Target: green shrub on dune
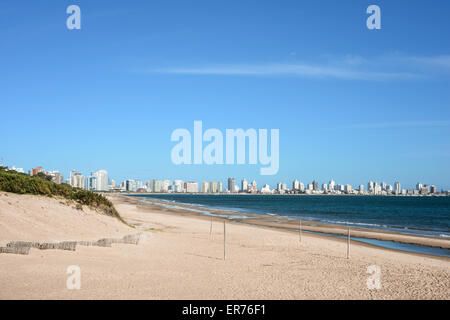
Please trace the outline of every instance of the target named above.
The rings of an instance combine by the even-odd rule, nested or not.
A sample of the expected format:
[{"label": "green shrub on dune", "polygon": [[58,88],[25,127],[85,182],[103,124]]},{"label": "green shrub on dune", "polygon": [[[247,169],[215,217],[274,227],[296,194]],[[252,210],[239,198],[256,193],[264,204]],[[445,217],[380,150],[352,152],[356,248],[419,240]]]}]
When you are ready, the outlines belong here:
[{"label": "green shrub on dune", "polygon": [[115,217],[125,223],[111,202],[107,198],[100,194],[85,190],[73,188],[66,184],[57,184],[50,181],[44,177],[31,176],[13,171],[6,171],[6,167],[0,167],[0,191],[21,194],[29,194],[52,197],[60,197],[77,202],[79,204],[88,206],[96,209],[109,216]]}]

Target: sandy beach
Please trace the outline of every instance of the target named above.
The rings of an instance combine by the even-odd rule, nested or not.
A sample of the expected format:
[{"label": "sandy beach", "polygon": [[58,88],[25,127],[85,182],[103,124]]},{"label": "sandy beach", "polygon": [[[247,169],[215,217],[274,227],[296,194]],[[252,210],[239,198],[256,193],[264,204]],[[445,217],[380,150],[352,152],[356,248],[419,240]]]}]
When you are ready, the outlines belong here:
[{"label": "sandy beach", "polygon": [[[127,235],[140,233],[146,236],[138,245],[118,243],[109,247],[77,246],[76,251],[31,249],[29,255],[0,254],[0,299],[450,299],[450,259],[389,250],[351,242],[350,259],[346,259],[347,244],[345,240],[303,233],[300,243],[298,233],[273,228],[268,225],[247,225],[226,221],[226,260],[223,259],[223,219],[214,217],[210,236],[211,219],[192,212],[173,210],[158,206],[138,204],[137,199],[111,196],[115,207],[130,226],[125,225],[116,219],[102,215],[86,207],[81,210],[63,200],[5,193],[0,193],[0,245],[4,246],[10,241],[93,241],[103,238],[119,238]],[[66,288],[67,268],[71,265],[79,266],[81,271],[81,290],[70,290]],[[369,289],[367,268],[374,265],[380,268],[381,289]],[[413,241],[431,241],[433,245],[445,247],[449,242],[414,237]],[[382,233],[387,238],[402,236],[392,233]],[[407,242],[412,239],[401,239]]]}]

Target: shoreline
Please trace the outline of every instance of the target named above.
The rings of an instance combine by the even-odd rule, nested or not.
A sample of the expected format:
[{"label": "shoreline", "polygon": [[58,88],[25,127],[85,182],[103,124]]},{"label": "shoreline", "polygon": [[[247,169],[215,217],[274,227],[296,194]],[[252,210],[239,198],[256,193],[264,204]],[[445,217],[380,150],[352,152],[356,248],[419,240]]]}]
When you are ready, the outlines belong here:
[{"label": "shoreline", "polygon": [[386,194],[357,194],[335,193],[297,193],[293,194],[289,193],[285,193],[281,194],[277,193],[241,193],[243,192],[235,193],[206,193],[198,192],[194,193],[190,192],[177,193],[163,192],[106,192],[105,195],[171,195],[211,195],[238,196],[299,196],[342,196],[377,197],[417,197],[450,197],[450,194],[445,194],[439,193],[423,195],[419,194],[418,195]]},{"label": "shoreline", "polygon": [[[177,202],[173,203],[163,199],[140,197],[138,194],[134,195],[129,194],[118,196],[122,199],[127,199],[136,205],[147,206],[152,210],[162,211],[165,213],[170,213],[201,217],[209,219],[211,216],[215,219],[225,219],[233,223],[279,230],[292,233],[299,233],[299,219],[291,219],[281,216],[264,216],[266,215],[230,211],[232,210],[215,209],[211,207],[205,207]],[[426,252],[417,252],[388,247],[382,245],[370,243],[379,241],[397,243],[403,245],[408,245],[419,246],[432,249],[450,250],[450,239],[446,239],[428,236],[400,233],[402,232],[379,229],[370,229],[358,227],[351,227],[351,240],[367,246],[413,254],[422,255],[435,258],[439,258],[449,261],[450,256],[442,254],[434,254]],[[348,230],[346,226],[337,224],[325,223],[307,220],[302,220],[302,232],[321,237],[343,241],[340,237],[347,236]],[[354,238],[360,238],[364,240],[360,241]]]}]

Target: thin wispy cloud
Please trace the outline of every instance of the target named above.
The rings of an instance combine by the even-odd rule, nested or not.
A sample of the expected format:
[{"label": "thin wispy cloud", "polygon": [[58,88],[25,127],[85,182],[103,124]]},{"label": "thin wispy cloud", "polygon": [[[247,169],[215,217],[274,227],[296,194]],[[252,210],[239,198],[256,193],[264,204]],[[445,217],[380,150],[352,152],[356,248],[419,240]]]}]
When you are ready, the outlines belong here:
[{"label": "thin wispy cloud", "polygon": [[335,67],[322,65],[304,64],[268,64],[248,65],[220,65],[210,66],[188,67],[179,67],[158,69],[157,72],[173,74],[204,75],[224,75],[259,76],[297,76],[319,78],[329,78],[353,80],[378,80],[401,79],[410,79],[418,77],[418,75],[406,72],[389,72],[361,71],[350,68]]},{"label": "thin wispy cloud", "polygon": [[322,79],[361,80],[372,81],[401,80],[407,80],[428,78],[434,75],[443,73],[446,75],[450,75],[450,55],[430,56],[407,56],[399,54],[388,55],[369,58],[362,57],[357,55],[348,55],[339,57],[327,55],[322,56],[322,61],[316,62],[276,63],[238,64],[213,64],[193,66],[182,66],[153,69],[152,72],[171,74],[194,75],[250,76],[292,76]]},{"label": "thin wispy cloud", "polygon": [[439,55],[441,56],[427,57],[410,57],[409,59],[413,62],[426,66],[431,66],[439,68],[445,68],[449,70],[450,70],[450,55]]}]

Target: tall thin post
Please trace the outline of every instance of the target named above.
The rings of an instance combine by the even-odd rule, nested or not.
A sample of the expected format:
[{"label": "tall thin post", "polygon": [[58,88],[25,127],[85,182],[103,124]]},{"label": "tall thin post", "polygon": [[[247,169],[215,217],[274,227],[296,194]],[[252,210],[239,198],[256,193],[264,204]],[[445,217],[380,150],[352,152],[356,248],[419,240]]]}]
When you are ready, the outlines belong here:
[{"label": "tall thin post", "polygon": [[350,242],[350,227],[348,227],[348,237],[347,241],[348,239],[347,244],[347,259],[349,259]]},{"label": "tall thin post", "polygon": [[299,220],[299,242],[303,241],[302,240],[302,223],[300,218]]},{"label": "tall thin post", "polygon": [[226,228],[225,219],[224,221],[223,227],[224,229],[224,239],[223,237],[224,241],[223,245],[224,251],[224,261],[226,258]]},{"label": "tall thin post", "polygon": [[213,216],[211,216],[210,232],[210,239],[212,236],[212,228],[213,220]]}]

